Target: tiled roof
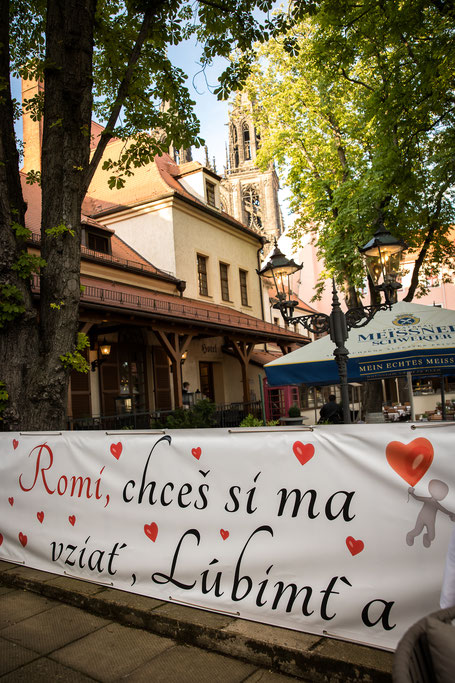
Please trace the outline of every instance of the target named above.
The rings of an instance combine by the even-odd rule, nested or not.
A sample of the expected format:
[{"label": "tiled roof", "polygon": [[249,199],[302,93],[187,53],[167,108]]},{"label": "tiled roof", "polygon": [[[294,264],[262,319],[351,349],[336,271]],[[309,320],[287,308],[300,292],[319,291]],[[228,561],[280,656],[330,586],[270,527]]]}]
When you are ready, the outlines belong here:
[{"label": "tiled roof", "polygon": [[[126,179],[125,186],[119,189],[111,190],[107,184],[112,172],[99,166],[92,181],[87,196],[87,208],[92,216],[99,216],[170,196],[178,196],[200,207],[218,217],[226,220],[240,229],[247,232],[260,240],[261,238],[258,233],[224,212],[213,209],[189,192],[179,181],[179,177],[189,171],[203,168],[199,162],[188,162],[180,166],[174,162],[168,154],[155,157],[154,161],[146,165],[134,169],[134,175]],[[120,140],[117,144],[111,143],[109,152],[115,159],[124,143]]]},{"label": "tiled roof", "polygon": [[[178,283],[179,279],[154,266],[115,234],[113,230],[86,215],[81,214],[81,223],[107,231],[111,233],[111,255],[93,251],[82,245],[82,256],[100,261],[107,265],[121,266],[138,270],[147,275],[159,275]],[[35,183],[30,185],[25,182],[25,174],[21,173],[21,178],[24,198],[27,203],[27,210],[25,218],[26,227],[32,231],[32,241],[38,245],[40,241],[41,227],[41,191],[39,185]]]}]

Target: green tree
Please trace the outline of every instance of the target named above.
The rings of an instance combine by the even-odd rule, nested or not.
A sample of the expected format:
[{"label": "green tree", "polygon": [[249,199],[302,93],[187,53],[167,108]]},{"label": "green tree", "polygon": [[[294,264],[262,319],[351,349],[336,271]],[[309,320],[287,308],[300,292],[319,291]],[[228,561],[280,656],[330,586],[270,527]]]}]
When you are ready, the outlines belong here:
[{"label": "green tree", "polygon": [[[252,11],[269,12],[273,0],[197,0],[46,0],[0,0],[0,337],[1,377],[9,399],[2,416],[5,429],[61,429],[65,423],[68,376],[74,363],[81,367],[77,329],[80,283],[81,204],[94,173],[112,136],[130,141],[122,158],[104,162],[112,172],[112,185],[121,186],[132,172],[174,143],[176,147],[200,143],[196,121],[182,71],[173,67],[166,55],[166,48],[194,35],[201,44],[203,67],[216,55],[227,56],[234,46],[243,51],[265,34]],[[18,150],[14,134],[14,120],[22,112],[10,93],[10,73],[25,78],[43,78],[44,98],[38,95],[23,104],[36,119],[43,119],[42,173],[29,173],[29,182],[40,181],[42,194],[41,260],[29,258],[26,251],[25,206],[20,183]],[[107,123],[94,155],[90,158],[90,127],[93,114]],[[37,309],[32,298],[31,275],[40,274],[40,301]],[[230,66],[226,75],[226,91],[238,82],[238,70]],[[169,104],[165,110],[159,106],[164,99]],[[274,28],[265,14],[268,30]],[[157,136],[143,132],[157,129]]]},{"label": "green tree", "polygon": [[297,242],[303,231],[313,232],[326,267],[322,277],[334,273],[339,283],[345,285],[350,303],[355,289],[361,288],[363,277],[357,246],[364,243],[382,222],[395,236],[404,238],[417,255],[407,300],[412,300],[427,276],[440,271],[442,267],[453,268],[455,252],[450,232],[454,217],[455,132],[453,87],[455,64],[454,15],[453,3],[421,0],[360,0],[321,0],[317,2],[300,2],[298,6],[301,22],[281,40],[274,40],[257,49],[254,71],[247,83],[255,104],[262,145],[260,160],[264,165],[276,160],[291,190],[292,208],[298,216],[293,233]]}]

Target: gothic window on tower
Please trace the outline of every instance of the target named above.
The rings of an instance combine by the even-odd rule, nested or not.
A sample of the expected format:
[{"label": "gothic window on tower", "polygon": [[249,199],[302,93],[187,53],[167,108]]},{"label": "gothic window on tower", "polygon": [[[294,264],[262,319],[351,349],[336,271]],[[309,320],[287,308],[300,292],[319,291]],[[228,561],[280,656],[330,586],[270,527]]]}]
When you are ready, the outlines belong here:
[{"label": "gothic window on tower", "polygon": [[254,186],[245,186],[242,191],[242,201],[244,213],[244,220],[247,226],[262,229],[262,214],[258,189]]},{"label": "gothic window on tower", "polygon": [[232,123],[230,129],[231,142],[232,156],[231,163],[236,170],[239,165],[239,155],[238,136],[236,127]]},{"label": "gothic window on tower", "polygon": [[243,148],[244,156],[244,160],[251,160],[251,152],[250,131],[249,124],[245,121],[242,125]]}]

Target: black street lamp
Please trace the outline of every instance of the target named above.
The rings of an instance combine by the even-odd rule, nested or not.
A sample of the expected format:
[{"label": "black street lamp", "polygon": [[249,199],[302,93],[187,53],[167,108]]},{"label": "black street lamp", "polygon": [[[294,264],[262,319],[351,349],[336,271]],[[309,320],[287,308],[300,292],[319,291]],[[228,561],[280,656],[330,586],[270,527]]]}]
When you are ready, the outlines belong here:
[{"label": "black street lamp", "polygon": [[277,302],[273,307],[279,310],[286,324],[299,323],[310,332],[319,335],[327,332],[335,345],[334,355],[339,372],[344,423],[351,423],[347,374],[347,362],[349,353],[345,345],[350,329],[364,327],[379,310],[389,309],[396,300],[397,291],[401,286],[397,281],[401,253],[407,246],[404,242],[395,238],[381,225],[371,240],[359,250],[364,257],[375,289],[379,294],[383,291],[385,301],[371,306],[364,306],[342,311],[333,277],[332,284],[332,310],[330,315],[321,313],[299,316],[292,315],[298,302],[290,299],[290,276],[304,267],[286,258],[279,249],[275,240],[275,248],[268,262],[258,273],[261,277],[273,280],[276,290]]}]

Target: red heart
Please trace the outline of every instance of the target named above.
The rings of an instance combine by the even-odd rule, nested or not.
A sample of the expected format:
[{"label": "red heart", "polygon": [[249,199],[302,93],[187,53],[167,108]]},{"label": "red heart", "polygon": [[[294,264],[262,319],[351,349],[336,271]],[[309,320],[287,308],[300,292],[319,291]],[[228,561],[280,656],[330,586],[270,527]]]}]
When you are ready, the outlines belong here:
[{"label": "red heart", "polygon": [[363,551],[364,547],[364,542],[361,540],[357,540],[355,539],[351,536],[350,536],[346,538],[346,544],[348,549],[353,556]]},{"label": "red heart", "polygon": [[158,528],[157,523],[153,522],[149,525],[144,525],[144,531],[147,537],[153,542],[156,540],[158,532]]},{"label": "red heart", "polygon": [[220,535],[222,536],[223,540],[226,540],[229,536],[229,531],[222,529],[220,531]]},{"label": "red heart", "polygon": [[27,543],[27,536],[20,532],[18,538],[19,536],[19,540],[22,546],[25,547]]},{"label": "red heart", "polygon": [[306,464],[313,456],[315,452],[314,444],[303,444],[299,441],[296,441],[293,445],[293,450],[295,455],[299,461],[301,465]]},{"label": "red heart", "polygon": [[19,443],[16,439],[13,439],[13,446],[14,450],[18,447]]},{"label": "red heart", "polygon": [[13,506],[14,502],[14,498],[13,497],[9,497],[8,500],[10,505]]},{"label": "red heart", "polygon": [[191,450],[193,456],[194,456],[198,461],[201,456],[201,454],[202,452],[200,447],[196,447],[198,448],[193,448],[192,451]]},{"label": "red heart", "polygon": [[3,541],[3,536],[4,535],[0,534],[0,546],[2,545]]},{"label": "red heart", "polygon": [[76,519],[75,515],[72,515],[68,517],[68,519],[71,525],[74,526],[75,524]]},{"label": "red heart", "polygon": [[41,524],[42,524],[44,517],[44,512],[42,511],[38,512],[37,513],[37,518]]},{"label": "red heart", "polygon": [[116,443],[118,444],[112,444],[110,447],[110,451],[113,456],[118,460],[122,452],[123,447],[121,442]]},{"label": "red heart", "polygon": [[390,442],[387,446],[386,451],[386,457],[389,465],[408,483],[413,486],[422,478],[429,468],[433,460],[434,452],[431,442],[425,438],[420,437],[415,439],[407,445],[397,441]]}]

